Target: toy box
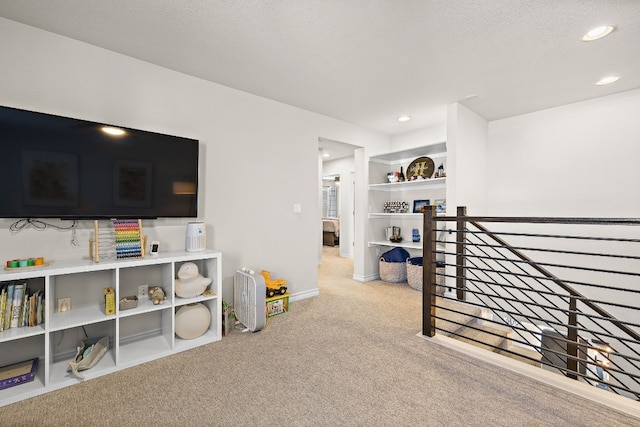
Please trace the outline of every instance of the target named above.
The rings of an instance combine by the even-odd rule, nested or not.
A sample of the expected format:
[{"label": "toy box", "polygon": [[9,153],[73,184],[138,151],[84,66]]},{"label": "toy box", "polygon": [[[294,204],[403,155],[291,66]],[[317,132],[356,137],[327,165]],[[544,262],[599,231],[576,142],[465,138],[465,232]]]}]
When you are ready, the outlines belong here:
[{"label": "toy box", "polygon": [[39,359],[35,358],[33,359],[0,368],[0,390],[1,390],[34,380]]},{"label": "toy box", "polygon": [[271,317],[289,311],[289,293],[285,293],[284,295],[280,295],[269,298],[266,299],[266,313],[267,317]]},{"label": "toy box", "polygon": [[134,296],[129,296],[122,298],[119,302],[119,310],[122,311],[124,310],[136,308],[138,304],[138,298],[135,294]]}]

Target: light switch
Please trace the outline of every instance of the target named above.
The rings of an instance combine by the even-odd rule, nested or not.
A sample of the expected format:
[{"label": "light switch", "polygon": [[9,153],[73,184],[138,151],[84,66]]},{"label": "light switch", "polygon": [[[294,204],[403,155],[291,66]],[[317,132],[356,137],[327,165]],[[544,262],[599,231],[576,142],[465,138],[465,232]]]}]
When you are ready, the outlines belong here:
[{"label": "light switch", "polygon": [[301,214],[302,212],[302,205],[297,203],[293,205],[293,213],[296,214]]}]

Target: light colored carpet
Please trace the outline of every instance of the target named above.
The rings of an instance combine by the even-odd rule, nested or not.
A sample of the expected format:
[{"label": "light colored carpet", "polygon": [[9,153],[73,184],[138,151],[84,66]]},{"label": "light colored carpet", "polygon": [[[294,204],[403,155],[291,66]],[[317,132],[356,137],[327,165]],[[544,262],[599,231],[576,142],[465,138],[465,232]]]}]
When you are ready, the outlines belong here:
[{"label": "light colored carpet", "polygon": [[351,280],[352,261],[338,257],[338,248],[325,248],[324,262],[319,266],[320,296],[292,303],[289,312],[269,319],[267,327],[258,333],[243,333],[237,330],[219,342],[138,366],[41,396],[0,408],[0,426],[262,426],[279,425],[302,426],[538,426],[639,425],[640,420],[443,347],[416,336],[421,324],[420,293],[407,286],[377,282],[361,283]]}]

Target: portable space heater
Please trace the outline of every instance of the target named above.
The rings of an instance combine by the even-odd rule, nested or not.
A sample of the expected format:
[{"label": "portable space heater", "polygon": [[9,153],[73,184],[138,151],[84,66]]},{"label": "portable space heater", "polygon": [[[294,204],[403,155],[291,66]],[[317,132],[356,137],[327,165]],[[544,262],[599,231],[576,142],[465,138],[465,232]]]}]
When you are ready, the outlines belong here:
[{"label": "portable space heater", "polygon": [[256,275],[254,271],[247,268],[242,268],[241,270],[237,270],[234,277],[234,309],[237,320],[245,326],[249,331],[256,332],[262,329],[266,323],[266,307],[265,303],[266,287],[264,277],[260,274]]}]

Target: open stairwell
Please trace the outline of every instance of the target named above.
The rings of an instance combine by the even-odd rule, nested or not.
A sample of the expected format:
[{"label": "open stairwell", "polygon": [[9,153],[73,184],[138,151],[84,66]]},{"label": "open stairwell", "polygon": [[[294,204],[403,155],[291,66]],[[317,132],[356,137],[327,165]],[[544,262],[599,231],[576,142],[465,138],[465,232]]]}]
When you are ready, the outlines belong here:
[{"label": "open stairwell", "polygon": [[[423,266],[423,283],[433,287],[423,298],[423,336],[431,338],[438,335],[446,342],[494,362],[527,370],[535,366],[542,368],[532,371],[547,371],[637,401],[640,397],[640,308],[638,301],[640,290],[635,284],[640,275],[638,227],[640,220],[631,218],[511,217],[467,216],[466,207],[457,206],[456,215],[440,215],[432,205],[424,214]],[[440,280],[450,289],[440,298],[436,297]],[[437,269],[440,257],[446,261],[444,271]]]},{"label": "open stairwell", "polygon": [[454,299],[437,297],[437,310],[436,327],[439,333],[469,344],[512,358],[531,365],[539,367],[541,358],[540,353],[528,347],[513,342],[513,329],[508,326],[485,321],[489,315],[487,311],[479,307],[467,304]]}]

